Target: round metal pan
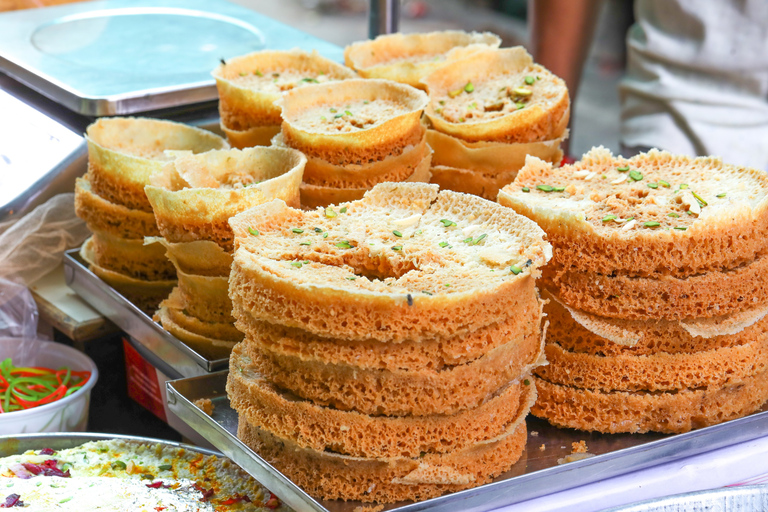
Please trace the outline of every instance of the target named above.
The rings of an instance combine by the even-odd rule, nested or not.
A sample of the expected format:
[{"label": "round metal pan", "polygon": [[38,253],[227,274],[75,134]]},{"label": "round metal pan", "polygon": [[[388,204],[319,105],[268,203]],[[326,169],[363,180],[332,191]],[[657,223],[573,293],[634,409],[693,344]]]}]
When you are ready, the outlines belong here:
[{"label": "round metal pan", "polygon": [[715,511],[744,512],[768,511],[768,485],[753,485],[751,486],[728,487],[687,493],[659,498],[622,506],[603,511],[604,512],[682,512]]}]

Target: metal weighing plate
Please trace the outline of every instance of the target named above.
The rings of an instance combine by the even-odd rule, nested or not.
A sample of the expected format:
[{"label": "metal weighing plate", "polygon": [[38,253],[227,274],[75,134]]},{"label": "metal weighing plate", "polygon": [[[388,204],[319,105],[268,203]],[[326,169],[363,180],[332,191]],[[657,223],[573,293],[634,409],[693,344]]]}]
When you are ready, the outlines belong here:
[{"label": "metal weighing plate", "polygon": [[174,371],[176,375],[168,375],[173,378],[198,376],[228,368],[228,359],[208,359],[177,339],[156,323],[146,314],[90,271],[79,255],[79,250],[75,249],[66,252],[64,256],[64,266],[67,285],[75,291],[95,309],[131,336],[145,348]]},{"label": "metal weighing plate", "polygon": [[72,110],[87,116],[122,115],[217,100],[216,84],[210,74],[221,60],[263,49],[290,49],[298,47],[310,51],[314,49],[326,57],[341,62],[344,57],[340,48],[247,9],[223,0],[102,0],[0,14],[0,69],[37,91]]},{"label": "metal weighing plate", "polygon": [[[645,434],[621,434],[607,435],[557,428],[530,416],[527,420],[529,434],[527,448],[517,464],[490,484],[416,503],[406,502],[387,506],[383,509],[401,512],[432,511],[447,511],[483,512],[664,463],[768,435],[768,407],[764,407],[761,412],[739,419],[679,435]],[[168,407],[194,429],[298,512],[351,512],[360,502],[316,501],[237,439],[237,413],[230,408],[225,389],[227,371],[205,376],[167,382]],[[594,457],[561,465],[557,465],[557,460],[571,453],[571,443],[585,441]],[[199,398],[210,398],[214,405],[213,416],[208,416],[192,403]]]}]

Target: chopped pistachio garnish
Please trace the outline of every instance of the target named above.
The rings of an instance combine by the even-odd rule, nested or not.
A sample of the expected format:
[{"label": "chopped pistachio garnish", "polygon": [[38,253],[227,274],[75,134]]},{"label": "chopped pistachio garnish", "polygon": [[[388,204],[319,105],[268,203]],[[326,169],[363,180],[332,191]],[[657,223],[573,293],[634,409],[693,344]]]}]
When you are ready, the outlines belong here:
[{"label": "chopped pistachio garnish", "polygon": [[441,105],[445,105],[445,100],[440,100],[439,103]]},{"label": "chopped pistachio garnish", "polygon": [[397,230],[395,230],[392,232],[395,236],[400,237],[402,237],[403,236],[401,232]]},{"label": "chopped pistachio garnish", "polygon": [[470,93],[474,91],[474,86],[471,82],[467,82],[467,84],[463,88],[465,92]]},{"label": "chopped pistachio garnish", "polygon": [[526,76],[524,79],[525,83],[528,85],[533,85],[535,81],[535,78],[532,76]]},{"label": "chopped pistachio garnish", "polygon": [[328,218],[332,218],[337,216],[336,212],[331,208],[329,207],[328,206],[325,210],[325,216]]},{"label": "chopped pistachio garnish", "polygon": [[667,182],[663,180],[659,180],[658,182],[662,187],[669,188],[670,186],[671,185]]},{"label": "chopped pistachio garnish", "polygon": [[446,219],[440,219],[440,221],[444,226],[445,227],[455,226],[457,225],[456,222]]},{"label": "chopped pistachio garnish", "polygon": [[297,228],[293,228],[290,230],[294,233],[298,234],[302,234],[304,231],[303,229]]},{"label": "chopped pistachio garnish", "polygon": [[531,191],[530,190],[529,187],[522,187],[522,191],[527,193]]},{"label": "chopped pistachio garnish", "polygon": [[309,77],[307,78],[302,78],[302,82],[316,83],[320,83],[315,78],[311,78]]},{"label": "chopped pistachio garnish", "polygon": [[334,119],[342,118],[344,114],[336,114],[335,116],[334,114]]},{"label": "chopped pistachio garnish", "polygon": [[347,241],[342,241],[335,244],[336,247],[342,249],[351,249],[352,247],[352,245]]},{"label": "chopped pistachio garnish", "polygon": [[431,296],[434,294],[430,292],[425,290],[422,290],[422,294],[423,293],[427,295]]},{"label": "chopped pistachio garnish", "polygon": [[674,212],[672,212],[667,215],[670,217],[679,218],[680,216],[680,215]]},{"label": "chopped pistachio garnish", "polygon": [[273,74],[272,72],[272,77],[277,78],[280,76],[280,73],[274,72]]},{"label": "chopped pistachio garnish", "polygon": [[261,77],[263,76],[262,72],[259,70],[255,70],[253,74],[258,76]]},{"label": "chopped pistachio garnish", "polygon": [[532,95],[532,91],[529,89],[525,87],[517,87],[512,90],[512,92],[516,95],[522,97],[527,97]]},{"label": "chopped pistachio garnish", "polygon": [[696,193],[697,192],[692,191],[691,192],[695,199],[699,202],[701,206],[708,206],[708,203],[700,196]]},{"label": "chopped pistachio garnish", "polygon": [[637,181],[639,181],[643,179],[643,174],[636,170],[632,170],[629,172],[629,176],[632,180]]},{"label": "chopped pistachio garnish", "polygon": [[658,188],[659,184],[655,183],[648,183],[647,185],[649,188],[656,189]]},{"label": "chopped pistachio garnish", "polygon": [[629,171],[629,166],[620,166],[622,167],[618,167],[615,169],[619,172],[625,172]]},{"label": "chopped pistachio garnish", "polygon": [[441,113],[443,109],[441,108],[437,108],[436,107],[435,112],[439,114]]},{"label": "chopped pistachio garnish", "polygon": [[520,102],[515,103],[517,111],[518,110],[523,109],[525,106],[525,104]]},{"label": "chopped pistachio garnish", "polygon": [[241,72],[240,71],[239,76],[243,77],[241,76],[245,76],[248,74],[245,72]]},{"label": "chopped pistachio garnish", "polygon": [[315,227],[314,230],[317,233],[322,233],[322,229],[318,227]]},{"label": "chopped pistachio garnish", "polygon": [[347,212],[347,207],[345,206],[340,209],[340,213],[342,213],[342,214]]},{"label": "chopped pistachio garnish", "polygon": [[689,210],[686,210],[686,213],[691,216],[695,215],[695,213]]},{"label": "chopped pistachio garnish", "polygon": [[675,230],[679,230],[683,231],[687,230],[687,227],[674,227]]},{"label": "chopped pistachio garnish", "polygon": [[634,220],[634,216],[630,217],[626,219],[625,218],[625,222],[628,222]]},{"label": "chopped pistachio garnish", "polygon": [[546,192],[552,192],[554,189],[555,188],[549,185],[538,185],[535,187],[539,190]]},{"label": "chopped pistachio garnish", "polygon": [[655,221],[646,221],[648,222],[644,222],[643,225],[645,227],[656,227],[660,226],[660,223]]},{"label": "chopped pistachio garnish", "polygon": [[602,222],[609,222],[617,219],[617,216],[612,214],[607,214],[602,220]]},{"label": "chopped pistachio garnish", "polygon": [[482,234],[477,237],[477,238],[470,242],[470,245],[476,245],[480,242],[486,238],[487,238],[487,234]]},{"label": "chopped pistachio garnish", "polygon": [[321,116],[321,120],[323,121],[327,121],[327,118],[325,116]]},{"label": "chopped pistachio garnish", "polygon": [[555,186],[557,187],[553,187],[553,191],[556,192],[561,192],[565,190],[565,187],[563,186]]},{"label": "chopped pistachio garnish", "polygon": [[451,287],[451,284],[447,283],[445,283],[444,286],[447,287]]},{"label": "chopped pistachio garnish", "polygon": [[353,116],[353,115],[349,110],[345,110],[344,113],[349,116]]},{"label": "chopped pistachio garnish", "polygon": [[680,190],[684,190],[689,188],[688,184],[681,184],[679,188]]},{"label": "chopped pistachio garnish", "polygon": [[349,276],[345,278],[348,280],[356,280],[356,277],[352,276]]},{"label": "chopped pistachio garnish", "polygon": [[337,111],[338,110],[332,107],[328,110],[332,113],[336,113]]},{"label": "chopped pistachio garnish", "polygon": [[324,232],[326,233],[323,233],[323,237],[324,239],[328,237],[328,232]]},{"label": "chopped pistachio garnish", "polygon": [[601,174],[601,179],[607,179],[607,175],[603,174],[602,176]]},{"label": "chopped pistachio garnish", "polygon": [[726,193],[725,192],[723,193],[717,194],[716,197],[718,198],[722,198],[726,197]]},{"label": "chopped pistachio garnish", "polygon": [[259,231],[251,227],[249,227],[248,230],[249,233],[254,236],[258,236],[260,235]]},{"label": "chopped pistachio garnish", "polygon": [[402,245],[395,245],[397,246],[392,246],[391,249],[395,251],[399,251],[402,250]]},{"label": "chopped pistachio garnish", "polygon": [[443,241],[438,244],[441,248],[444,248],[450,245],[448,244],[450,243]]},{"label": "chopped pistachio garnish", "polygon": [[303,264],[304,263],[300,262],[296,261],[298,262],[291,262],[291,265],[298,268],[301,268]]},{"label": "chopped pistachio garnish", "polygon": [[465,118],[461,117],[458,120],[458,122],[462,122],[461,123],[465,122]]},{"label": "chopped pistachio garnish", "polygon": [[369,104],[370,102],[369,100],[365,100],[364,99],[363,104]]},{"label": "chopped pistachio garnish", "polygon": [[450,98],[454,98],[458,96],[463,91],[460,89],[456,89],[458,90],[451,91],[447,94]]},{"label": "chopped pistachio garnish", "polygon": [[517,275],[521,273],[522,271],[522,269],[518,266],[516,265],[512,265],[510,266],[510,270],[513,274]]},{"label": "chopped pistachio garnish", "polygon": [[470,109],[476,109],[477,107],[477,106],[476,102],[472,102],[468,107]]}]

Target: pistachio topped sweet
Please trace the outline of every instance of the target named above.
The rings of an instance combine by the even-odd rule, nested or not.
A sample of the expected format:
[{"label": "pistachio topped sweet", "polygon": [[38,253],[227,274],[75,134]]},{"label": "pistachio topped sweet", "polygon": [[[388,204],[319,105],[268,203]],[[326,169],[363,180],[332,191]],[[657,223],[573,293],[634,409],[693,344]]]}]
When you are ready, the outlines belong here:
[{"label": "pistachio topped sweet", "polygon": [[691,158],[654,150],[629,159],[614,156],[602,147],[591,150],[580,162],[558,168],[535,158],[529,158],[514,182],[500,192],[499,201],[534,220],[544,228],[556,248],[554,260],[560,265],[599,272],[621,272],[640,275],[657,272],[681,275],[691,275],[701,271],[731,268],[765,253],[764,240],[768,230],[768,177],[760,171],[727,165],[717,158]]}]

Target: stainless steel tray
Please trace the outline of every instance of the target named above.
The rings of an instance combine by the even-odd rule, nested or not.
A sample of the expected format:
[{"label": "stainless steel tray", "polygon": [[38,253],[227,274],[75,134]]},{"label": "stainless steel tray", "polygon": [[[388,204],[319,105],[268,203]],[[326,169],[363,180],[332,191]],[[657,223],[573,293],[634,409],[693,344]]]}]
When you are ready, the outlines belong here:
[{"label": "stainless steel tray", "polygon": [[0,14],[0,69],[35,90],[77,113],[89,116],[122,115],[217,100],[216,84],[210,74],[220,60],[262,49],[314,49],[330,59],[342,61],[342,49],[240,6],[221,0],[102,0]]},{"label": "stainless steel tray", "polygon": [[[407,502],[390,505],[383,509],[401,512],[432,511],[465,511],[482,512],[705,452],[768,435],[768,406],[761,411],[744,418],[679,435],[645,434],[606,435],[556,428],[531,416],[527,421],[529,431],[527,449],[512,469],[487,485],[416,503]],[[237,439],[237,414],[229,405],[225,389],[227,371],[167,383],[167,395],[170,409],[212,444],[299,512],[350,512],[362,503],[315,500]],[[556,460],[571,453],[571,443],[584,440],[594,457],[561,465]],[[196,399],[210,398],[214,405],[213,415],[209,416],[193,404]]]},{"label": "stainless steel tray", "polygon": [[171,378],[189,377],[201,375],[228,368],[228,359],[210,359],[194,350],[173,336],[156,323],[146,314],[89,270],[79,256],[79,250],[75,249],[66,252],[64,256],[64,266],[67,285],[75,291],[95,309],[131,336],[167,367],[164,372]]}]

